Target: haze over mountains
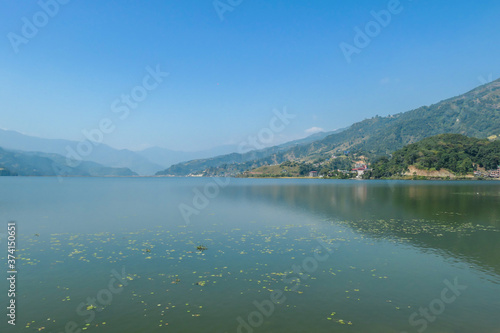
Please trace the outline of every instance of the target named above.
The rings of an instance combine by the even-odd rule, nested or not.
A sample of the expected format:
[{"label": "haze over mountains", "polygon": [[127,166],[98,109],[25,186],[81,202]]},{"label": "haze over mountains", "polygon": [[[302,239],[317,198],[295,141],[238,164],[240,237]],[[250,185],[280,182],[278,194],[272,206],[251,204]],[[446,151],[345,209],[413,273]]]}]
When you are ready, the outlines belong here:
[{"label": "haze over mountains", "polygon": [[[153,147],[138,151],[133,151],[125,149],[115,149],[105,144],[93,145],[90,153],[86,156],[82,157],[82,161],[91,163],[82,163],[78,168],[74,168],[72,163],[66,163],[66,157],[77,160],[79,154],[67,154],[71,151],[77,151],[79,142],[61,139],[48,139],[22,134],[16,131],[0,129],[0,148],[3,148],[0,155],[0,166],[20,175],[41,175],[52,176],[57,175],[56,170],[65,170],[59,175],[74,176],[114,176],[153,175],[158,171],[180,162],[185,161],[223,155],[233,152],[238,149],[238,145],[225,145],[206,150],[193,152],[177,151],[157,147]],[[327,133],[316,133],[308,137],[282,145],[310,142],[325,137]]]},{"label": "haze over mountains", "polygon": [[[61,139],[49,139],[26,135],[15,131],[0,129],[0,148],[3,148],[0,158],[4,163],[0,163],[0,167],[8,168],[12,172],[21,175],[42,175],[53,176],[56,169],[65,169],[64,175],[79,176],[77,175],[109,176],[154,175],[156,172],[179,162],[228,154],[238,149],[238,145],[225,145],[206,150],[193,152],[176,151],[158,147],[152,147],[137,151],[133,151],[125,149],[116,149],[104,144],[94,145],[91,152],[81,160],[92,163],[94,171],[89,173],[87,169],[88,165],[83,163],[83,169],[74,169],[70,166],[76,163],[69,163],[70,168],[66,168],[65,157],[78,156],[77,154],[68,154],[69,151],[77,151],[79,142]],[[279,145],[279,147],[288,147],[295,144],[310,142],[323,138],[331,132],[314,133],[306,138]],[[53,161],[41,160],[34,157],[40,157],[46,159],[53,159]],[[37,168],[37,162],[41,163]]]},{"label": "haze over mountains", "polygon": [[[100,144],[96,146],[94,144],[91,153],[84,157],[83,160],[93,162],[114,168],[128,168],[139,175],[152,175],[156,172],[176,163],[192,159],[226,154],[236,150],[236,146],[229,145],[218,147],[208,150],[196,152],[190,152],[176,151],[157,147],[153,147],[138,151],[133,151],[125,149],[116,149],[104,144]],[[16,151],[19,155],[21,151],[28,152],[36,152],[54,154],[67,157],[69,150],[76,150],[79,142],[75,141],[60,139],[49,139],[36,137],[23,134],[15,131],[0,129],[0,147],[9,150]]]},{"label": "haze over mountains", "polygon": [[78,163],[67,163],[66,158],[62,155],[38,152],[11,151],[0,148],[0,172],[6,175],[31,176],[136,176],[137,174],[128,168],[116,168],[104,166],[95,162],[85,161]]},{"label": "haze over mountains", "polygon": [[272,161],[267,160],[269,157],[289,150],[295,147],[315,142],[335,133],[340,133],[346,129],[337,129],[339,130],[328,132],[321,132],[313,134],[305,138],[288,142],[283,144],[258,150],[253,150],[243,153],[235,153],[203,159],[194,160],[174,165],[166,170],[157,173],[156,175],[168,175],[183,176],[198,173],[209,168],[216,168],[225,164],[238,164],[244,169],[251,165],[253,161],[261,160],[265,163],[271,163]]},{"label": "haze over mountains", "polygon": [[[136,153],[146,158],[150,161],[158,165],[170,166],[177,163],[194,159],[198,159],[227,154],[231,153],[237,150],[238,147],[235,145],[225,145],[202,151],[189,152],[181,151],[176,151],[158,147],[151,147],[140,151],[136,151]],[[155,174],[153,172],[148,174]]]},{"label": "haze over mountains", "polygon": [[174,151],[156,147],[148,148],[141,151],[119,150],[104,144],[92,145],[92,151],[76,166],[67,162],[68,152],[77,150],[79,142],[68,140],[39,138],[8,130],[0,130],[0,167],[21,175],[57,175],[57,169],[61,175],[102,176],[162,175],[183,176],[203,173],[210,168],[212,174],[232,174],[263,165],[281,163],[288,160],[301,161],[311,161],[317,158],[341,153],[347,150],[364,154],[369,157],[388,155],[406,145],[437,134],[454,133],[480,138],[500,136],[500,79],[470,91],[462,95],[445,100],[430,106],[424,106],[414,110],[385,117],[376,116],[354,124],[348,128],[327,132],[316,133],[303,139],[296,140],[272,147],[237,154],[238,145],[221,146],[210,150],[195,152]]},{"label": "haze over mountains", "polygon": [[[76,151],[78,142],[69,140],[57,139],[48,139],[25,135],[14,131],[0,130],[0,147],[6,149],[33,152],[38,152],[62,155],[66,157],[68,153],[68,148]],[[82,159],[115,168],[129,168],[138,174],[150,174],[162,166],[151,162],[142,156],[135,153],[129,150],[118,150],[104,144],[93,146],[91,153]]]}]

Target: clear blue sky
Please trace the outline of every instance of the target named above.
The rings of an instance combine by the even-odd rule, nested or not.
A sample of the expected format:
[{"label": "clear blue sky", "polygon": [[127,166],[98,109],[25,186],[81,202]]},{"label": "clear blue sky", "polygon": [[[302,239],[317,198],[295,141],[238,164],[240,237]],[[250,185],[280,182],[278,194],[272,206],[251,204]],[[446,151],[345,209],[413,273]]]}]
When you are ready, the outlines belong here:
[{"label": "clear blue sky", "polygon": [[[155,1],[72,0],[60,7],[58,12],[25,44],[19,44],[17,54],[8,36],[12,33],[22,36],[23,16],[32,22],[34,14],[43,26],[43,15],[35,15],[42,9],[35,1],[0,0],[0,127],[43,137],[83,140],[82,129],[96,128],[103,117],[113,119],[116,129],[104,137],[105,142],[115,147],[137,148],[155,145],[171,149],[196,150],[232,143],[236,144],[266,127],[273,116],[272,110],[286,108],[297,117],[276,137],[278,141],[303,137],[308,129],[315,127],[332,130],[375,115],[385,115],[405,111],[465,92],[483,83],[479,78],[500,78],[500,2],[401,0],[401,13],[391,15],[391,22],[372,38],[370,43],[347,62],[339,46],[343,42],[354,45],[355,27],[363,29],[373,18],[369,12],[387,9],[389,1],[342,1],[246,0],[224,13],[222,22],[211,0]],[[169,76],[123,120],[110,110],[112,102],[142,82],[147,66],[154,68],[158,64]]]}]

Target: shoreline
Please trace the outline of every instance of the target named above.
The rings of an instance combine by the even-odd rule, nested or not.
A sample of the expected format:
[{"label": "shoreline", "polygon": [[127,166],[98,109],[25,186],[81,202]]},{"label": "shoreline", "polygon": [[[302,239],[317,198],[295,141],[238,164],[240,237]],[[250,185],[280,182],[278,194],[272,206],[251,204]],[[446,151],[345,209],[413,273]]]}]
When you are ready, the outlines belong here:
[{"label": "shoreline", "polygon": [[417,181],[477,181],[500,181],[500,178],[452,178],[448,179],[444,178],[429,177],[425,177],[421,176],[416,179],[412,178],[381,178],[375,179],[371,178],[367,179],[353,178],[344,179],[338,178],[330,178],[308,177],[267,177],[263,176],[261,177],[230,177],[232,178],[253,179],[251,178],[260,179],[303,179],[334,180],[344,180],[361,181],[394,180]]},{"label": "shoreline", "polygon": [[151,175],[143,176],[75,176],[53,176],[49,175],[45,176],[30,176],[25,175],[21,176],[0,176],[0,179],[5,177],[6,178],[228,178],[251,179],[293,179],[314,180],[312,179],[321,180],[340,180],[363,181],[376,181],[383,180],[387,181],[392,180],[419,181],[500,181],[500,178],[473,178],[471,177],[443,178],[419,176],[417,178],[411,177],[387,178],[377,178],[379,179],[369,178],[365,179],[359,178],[350,178],[344,179],[340,178],[300,177],[283,177],[261,176],[244,177],[240,176],[162,176]]}]

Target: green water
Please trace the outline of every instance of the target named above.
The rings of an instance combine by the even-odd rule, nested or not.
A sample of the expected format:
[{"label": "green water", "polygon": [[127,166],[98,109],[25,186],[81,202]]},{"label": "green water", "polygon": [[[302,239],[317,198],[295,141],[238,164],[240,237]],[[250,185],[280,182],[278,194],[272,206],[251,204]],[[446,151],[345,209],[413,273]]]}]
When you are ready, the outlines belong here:
[{"label": "green water", "polygon": [[[0,256],[6,277],[6,233],[8,220],[18,221],[17,326],[7,325],[7,316],[1,315],[0,332],[62,332],[80,329],[84,332],[429,332],[454,333],[500,332],[500,182],[418,182],[232,179],[222,187],[210,179],[154,178],[67,178],[60,182],[54,178],[0,177]],[[186,222],[178,207],[193,207],[194,189],[203,192],[205,186],[213,190],[209,199]],[[3,309],[7,306],[7,282],[3,280],[0,291]],[[207,246],[205,251],[197,251],[199,245]],[[427,317],[419,311],[429,308]],[[452,291],[449,284],[459,286]]]}]

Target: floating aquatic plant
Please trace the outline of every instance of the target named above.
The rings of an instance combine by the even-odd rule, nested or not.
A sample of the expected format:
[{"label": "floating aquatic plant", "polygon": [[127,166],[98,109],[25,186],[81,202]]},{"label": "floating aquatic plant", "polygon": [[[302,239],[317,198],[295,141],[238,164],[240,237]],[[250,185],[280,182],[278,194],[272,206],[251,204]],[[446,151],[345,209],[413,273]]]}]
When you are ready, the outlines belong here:
[{"label": "floating aquatic plant", "polygon": [[202,245],[198,245],[197,248],[198,251],[203,252],[208,249],[207,247],[201,244]]}]

